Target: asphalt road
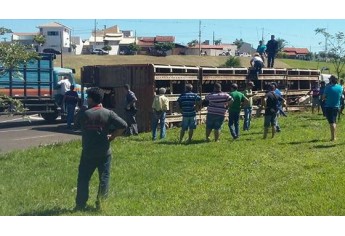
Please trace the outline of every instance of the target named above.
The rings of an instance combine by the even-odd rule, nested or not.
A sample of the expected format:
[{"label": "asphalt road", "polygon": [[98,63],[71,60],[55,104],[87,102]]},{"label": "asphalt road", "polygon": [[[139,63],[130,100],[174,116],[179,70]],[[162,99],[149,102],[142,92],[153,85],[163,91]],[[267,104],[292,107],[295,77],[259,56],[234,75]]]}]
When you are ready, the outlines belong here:
[{"label": "asphalt road", "polygon": [[36,115],[30,117],[30,121],[24,119],[20,116],[15,116],[11,117],[7,116],[0,116],[0,154],[1,154],[15,150],[23,150],[31,147],[44,145],[56,143],[61,142],[67,142],[76,139],[81,139],[80,132],[75,132],[67,129],[66,123],[59,120],[52,124],[48,124],[41,118]]}]

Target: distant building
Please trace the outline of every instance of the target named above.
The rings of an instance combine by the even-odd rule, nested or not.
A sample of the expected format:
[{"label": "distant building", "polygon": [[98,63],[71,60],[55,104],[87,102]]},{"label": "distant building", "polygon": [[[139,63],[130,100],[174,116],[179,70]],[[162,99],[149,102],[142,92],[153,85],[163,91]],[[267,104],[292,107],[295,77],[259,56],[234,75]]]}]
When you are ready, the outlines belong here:
[{"label": "distant building", "polygon": [[38,32],[34,33],[20,33],[14,32],[12,35],[12,39],[10,39],[14,42],[17,42],[24,45],[33,47],[33,49],[35,45],[34,38],[35,36],[39,34]]},{"label": "distant building", "polygon": [[[151,54],[151,53],[154,49],[155,43],[174,43],[175,41],[175,37],[173,36],[158,36],[154,37],[138,37],[137,45],[140,46],[141,50],[140,54]],[[172,53],[171,51],[166,53],[168,54],[168,55]]]},{"label": "distant building", "polygon": [[308,54],[309,54],[309,50],[306,48],[301,48],[285,47],[287,48],[283,48],[282,52],[284,52],[287,56],[288,58],[297,59],[305,59]]},{"label": "distant building", "polygon": [[200,55],[199,53],[199,48],[200,49],[201,56],[202,55],[217,56],[235,56],[235,51],[236,53],[237,46],[233,44],[226,44],[212,45],[208,45],[202,44],[201,43],[200,48],[199,47],[199,44],[193,45],[195,46],[190,47],[186,50],[186,54],[189,55]]},{"label": "distant building", "polygon": [[42,53],[44,49],[53,49],[60,52],[64,53],[73,51],[72,50],[71,45],[71,29],[68,27],[56,22],[52,22],[50,23],[38,26],[39,30],[39,34],[43,35],[45,37],[46,41],[42,46],[38,46],[38,51]]},{"label": "distant building", "polygon": [[97,49],[101,49],[105,46],[107,45],[111,46],[111,50],[109,51],[109,55],[118,55],[121,50],[130,44],[136,42],[135,37],[133,37],[133,32],[128,30],[124,31],[120,31],[119,27],[117,25],[101,30],[93,31],[92,34],[89,39],[90,50]]}]

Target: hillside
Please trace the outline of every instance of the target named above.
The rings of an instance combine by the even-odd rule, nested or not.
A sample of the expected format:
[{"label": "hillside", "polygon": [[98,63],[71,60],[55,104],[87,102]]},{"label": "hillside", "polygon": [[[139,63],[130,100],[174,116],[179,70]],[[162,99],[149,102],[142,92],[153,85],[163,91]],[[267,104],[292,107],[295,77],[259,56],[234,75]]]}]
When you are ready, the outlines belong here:
[{"label": "hillside", "polygon": [[[113,56],[105,55],[107,56],[93,55],[63,55],[63,66],[77,69],[76,70],[76,77],[78,81],[80,78],[80,67],[88,65],[108,65],[131,64],[155,64],[178,65],[188,65],[205,66],[218,67],[224,64],[228,57],[218,56],[193,56],[189,55],[181,56],[175,55],[164,57],[147,56],[143,55],[127,56]],[[241,66],[248,67],[249,65],[250,58],[246,57],[240,57]],[[277,59],[276,64],[276,68],[290,68],[287,64]],[[58,56],[54,62],[54,66],[60,66],[61,64],[60,56]]]}]

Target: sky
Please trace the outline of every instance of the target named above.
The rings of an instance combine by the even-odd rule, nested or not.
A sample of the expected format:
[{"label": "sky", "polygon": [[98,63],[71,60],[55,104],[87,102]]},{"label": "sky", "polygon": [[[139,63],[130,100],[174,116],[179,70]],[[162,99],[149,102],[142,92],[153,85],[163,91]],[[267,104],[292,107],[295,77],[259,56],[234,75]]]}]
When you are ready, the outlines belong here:
[{"label": "sky", "polygon": [[[24,11],[2,11],[0,18],[0,27],[10,28],[14,32],[37,32],[37,26],[52,22],[58,22],[72,29],[72,34],[88,40],[95,27],[99,29],[116,25],[122,30],[133,30],[138,37],[169,36],[175,36],[175,42],[185,45],[192,40],[199,39],[199,29],[201,37],[201,42],[208,40],[212,43],[213,39],[220,40],[224,43],[232,43],[237,39],[242,39],[246,42],[251,44],[254,48],[258,45],[258,41],[262,38],[267,42],[272,34],[286,41],[288,47],[300,47],[307,48],[314,53],[324,50],[324,39],[322,35],[316,35],[314,29],[319,28],[325,28],[333,35],[338,32],[345,32],[345,18],[341,7],[335,7],[337,0],[328,0],[327,5],[315,3],[311,4],[296,0],[282,1],[260,0],[261,7],[256,7],[259,1],[247,0],[243,3],[219,0],[213,3],[209,2],[202,3],[194,0],[185,1],[177,0],[172,3],[154,0],[104,3],[103,1],[97,1],[98,5],[86,4],[81,5],[76,1],[60,0],[58,5],[51,6],[48,11],[42,10],[42,4],[47,2],[43,0],[23,1],[19,4],[22,9],[29,9]],[[6,9],[11,9],[18,1],[12,3],[6,0],[5,4],[13,5]],[[10,35],[1,36],[0,41],[9,40]]]},{"label": "sky", "polygon": [[[194,39],[199,40],[199,29],[201,34],[201,42],[209,40],[212,45],[213,39],[217,40],[220,39],[224,43],[232,43],[237,39],[242,39],[246,42],[252,44],[255,49],[258,44],[258,41],[263,38],[267,43],[272,33],[278,38],[286,40],[288,47],[298,47],[307,48],[313,52],[318,52],[324,49],[324,39],[322,35],[316,35],[314,30],[317,28],[326,28],[329,33],[333,34],[340,31],[345,32],[345,20],[333,19],[334,20],[316,19],[217,19],[24,19],[0,19],[0,25],[6,28],[10,28],[13,32],[38,32],[37,26],[53,22],[58,22],[72,29],[72,35],[79,36],[83,39],[88,39],[95,27],[96,22],[96,29],[103,29],[104,27],[119,26],[120,30],[133,30],[138,37],[167,36],[175,36],[175,42],[185,45]],[[8,41],[11,34],[7,34]],[[4,37],[0,39],[3,41]]]}]

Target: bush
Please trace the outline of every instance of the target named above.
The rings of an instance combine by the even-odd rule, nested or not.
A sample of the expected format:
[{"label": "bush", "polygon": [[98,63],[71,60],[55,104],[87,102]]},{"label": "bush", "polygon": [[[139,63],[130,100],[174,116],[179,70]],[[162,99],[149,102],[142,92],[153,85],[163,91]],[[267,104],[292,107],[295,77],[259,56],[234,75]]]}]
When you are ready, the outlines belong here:
[{"label": "bush", "polygon": [[226,67],[239,67],[241,66],[240,61],[240,59],[238,57],[230,56],[227,60],[223,66]]}]

